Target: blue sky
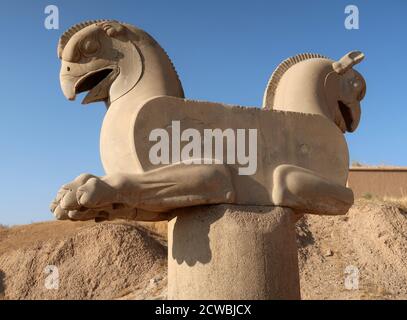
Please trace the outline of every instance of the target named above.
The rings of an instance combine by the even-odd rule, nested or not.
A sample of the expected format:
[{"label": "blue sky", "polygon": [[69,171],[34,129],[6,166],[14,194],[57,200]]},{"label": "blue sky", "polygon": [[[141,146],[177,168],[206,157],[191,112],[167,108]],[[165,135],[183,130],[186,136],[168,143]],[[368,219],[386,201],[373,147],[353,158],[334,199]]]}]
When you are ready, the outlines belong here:
[{"label": "blue sky", "polygon": [[[19,224],[53,219],[47,207],[61,184],[68,182],[83,172],[104,175],[99,156],[99,132],[105,110],[103,104],[81,105],[79,99],[75,102],[66,101],[59,88],[59,61],[56,56],[57,41],[62,32],[75,23],[90,19],[109,18],[131,23],[152,34],[170,55],[179,74],[188,98],[252,106],[260,106],[263,93],[268,79],[275,67],[285,58],[303,52],[315,52],[337,59],[349,51],[357,49],[365,52],[366,60],[356,68],[366,77],[368,86],[367,95],[364,101],[361,125],[355,133],[347,135],[351,159],[370,164],[407,165],[406,130],[407,110],[406,106],[407,44],[407,1],[358,1],[354,0],[272,1],[179,1],[137,1],[41,1],[3,0],[0,5],[0,37],[2,41],[0,53],[1,78],[0,159],[0,224]],[[44,26],[44,8],[50,4],[57,5],[60,11],[60,30],[47,30]],[[345,15],[344,10],[347,4],[357,5],[360,12],[360,30],[346,30],[344,26]]]}]

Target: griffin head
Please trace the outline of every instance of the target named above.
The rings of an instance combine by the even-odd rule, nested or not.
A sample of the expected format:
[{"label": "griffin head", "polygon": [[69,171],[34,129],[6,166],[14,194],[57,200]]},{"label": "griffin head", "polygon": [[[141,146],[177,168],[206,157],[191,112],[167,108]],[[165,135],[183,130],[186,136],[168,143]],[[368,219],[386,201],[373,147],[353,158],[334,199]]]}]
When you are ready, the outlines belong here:
[{"label": "griffin head", "polygon": [[[146,73],[154,73],[155,83],[151,82],[141,91],[147,91],[152,95],[158,95],[163,94],[183,97],[182,86],[169,58],[153,38],[143,31],[132,26],[115,21],[107,20],[97,20],[77,24],[63,34],[58,45],[58,56],[62,61],[60,75],[60,81],[62,90],[67,99],[74,100],[79,93],[88,92],[82,103],[86,104],[99,101],[104,101],[109,105],[135,88],[144,76],[148,81],[152,78],[146,77]],[[160,83],[170,81],[171,85],[158,87]]]},{"label": "griffin head", "polygon": [[360,101],[365,97],[366,85],[364,78],[356,71],[351,68],[364,58],[364,54],[356,50],[347,54],[338,61],[332,60],[322,55],[310,53],[301,54],[284,60],[272,74],[263,98],[263,108],[271,110],[280,110],[321,115],[327,118],[337,125],[342,132],[353,132],[358,126],[361,115]]},{"label": "griffin head", "polygon": [[325,87],[328,104],[331,104],[331,110],[335,110],[334,115],[334,121],[344,133],[346,131],[351,132],[356,130],[360,121],[361,113],[360,103],[366,93],[366,83],[362,75],[351,67],[361,62],[364,58],[364,54],[358,51],[354,51],[347,54],[338,61],[332,64],[333,71],[325,78]]}]

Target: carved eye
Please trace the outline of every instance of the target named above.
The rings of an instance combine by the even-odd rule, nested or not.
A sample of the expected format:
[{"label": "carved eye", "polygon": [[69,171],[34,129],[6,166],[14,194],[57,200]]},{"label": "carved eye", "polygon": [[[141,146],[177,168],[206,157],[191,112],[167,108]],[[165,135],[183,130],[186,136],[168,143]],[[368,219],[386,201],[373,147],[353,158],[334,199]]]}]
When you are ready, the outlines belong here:
[{"label": "carved eye", "polygon": [[358,92],[358,96],[357,98],[359,101],[363,99],[365,95],[366,91],[366,88],[363,80],[358,77],[352,80],[351,81],[351,85],[353,89],[357,92]]},{"label": "carved eye", "polygon": [[81,42],[80,51],[86,56],[91,56],[95,54],[99,49],[100,47],[100,43],[95,39],[88,38]]},{"label": "carved eye", "polygon": [[361,80],[357,78],[352,80],[351,79],[351,84],[353,88],[357,89],[361,88],[363,84]]}]

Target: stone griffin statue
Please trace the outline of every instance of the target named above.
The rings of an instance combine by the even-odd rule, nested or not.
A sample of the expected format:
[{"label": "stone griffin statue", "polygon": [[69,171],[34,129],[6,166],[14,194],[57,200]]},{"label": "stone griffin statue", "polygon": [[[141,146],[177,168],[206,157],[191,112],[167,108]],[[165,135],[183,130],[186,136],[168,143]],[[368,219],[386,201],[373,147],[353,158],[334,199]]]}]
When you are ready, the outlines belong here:
[{"label": "stone griffin statue", "polygon": [[[109,20],[88,21],[76,25],[63,34],[58,45],[58,55],[62,62],[60,74],[61,87],[67,99],[74,100],[78,93],[88,92],[82,103],[105,102],[107,109],[100,135],[101,158],[107,175],[100,177],[85,173],[60,188],[50,207],[57,219],[84,220],[94,219],[98,221],[122,218],[149,221],[166,220],[168,212],[174,209],[203,205],[222,204],[275,206],[291,208],[298,214],[308,213],[332,215],[345,214],[353,203],[353,192],[346,187],[349,161],[344,132],[357,129],[361,113],[360,102],[365,95],[366,85],[362,76],[352,68],[364,58],[361,52],[350,52],[338,61],[316,54],[301,54],[283,61],[272,75],[264,95],[263,108],[247,108],[215,103],[186,100],[180,80],[167,54],[153,38],[145,32],[130,25]],[[194,128],[201,132],[206,128],[218,129],[256,128],[259,132],[257,144],[257,171],[251,175],[239,175],[236,165],[228,163],[188,164],[181,161],[173,161],[169,164],[151,164],[149,153],[153,143],[149,139],[150,132],[157,128],[168,128],[175,119],[185,128]]]}]

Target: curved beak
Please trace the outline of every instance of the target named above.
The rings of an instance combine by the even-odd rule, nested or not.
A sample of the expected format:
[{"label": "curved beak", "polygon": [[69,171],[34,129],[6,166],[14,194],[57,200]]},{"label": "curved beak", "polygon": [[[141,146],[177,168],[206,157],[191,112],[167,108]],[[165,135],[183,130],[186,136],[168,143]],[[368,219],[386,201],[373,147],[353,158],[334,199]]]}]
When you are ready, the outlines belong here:
[{"label": "curved beak", "polygon": [[60,83],[62,91],[64,95],[67,99],[72,101],[75,100],[77,92],[76,93],[75,86],[76,84],[82,76],[89,72],[89,71],[84,64],[80,64],[68,62],[61,60],[60,79]]},{"label": "curved beak", "polygon": [[350,132],[354,132],[357,128],[359,124],[361,116],[361,108],[359,102],[351,102],[347,103],[340,100],[338,102],[338,112],[335,123],[337,124],[344,134],[346,131]]},{"label": "curved beak", "polygon": [[104,101],[108,99],[110,86],[119,74],[119,69],[115,66],[106,66],[99,68],[96,70],[85,70],[85,65],[64,65],[64,62],[61,67],[60,78],[60,83],[64,96],[69,100],[75,100],[77,94],[89,91],[82,102],[84,104],[100,101]]},{"label": "curved beak", "polygon": [[68,100],[72,101],[76,99],[75,85],[79,79],[79,77],[70,76],[61,74],[60,77],[60,83],[62,91],[64,95]]},{"label": "curved beak", "polygon": [[342,75],[340,80],[340,84],[338,100],[338,107],[340,115],[339,119],[340,127],[342,131],[354,132],[357,128],[359,124],[361,117],[361,102],[365,96],[366,90],[366,83],[364,79],[357,71],[353,70],[348,70],[348,72]]}]

